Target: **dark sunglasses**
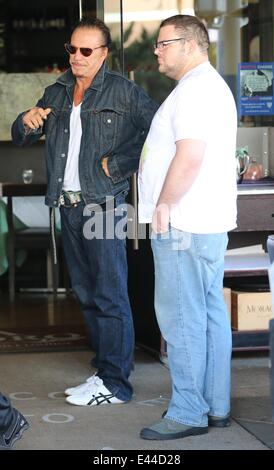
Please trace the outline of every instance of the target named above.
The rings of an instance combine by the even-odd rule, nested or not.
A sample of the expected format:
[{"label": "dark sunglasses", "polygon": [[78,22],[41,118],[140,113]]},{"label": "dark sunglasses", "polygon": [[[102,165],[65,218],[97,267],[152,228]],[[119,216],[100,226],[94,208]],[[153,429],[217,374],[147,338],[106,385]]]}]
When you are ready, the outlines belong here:
[{"label": "dark sunglasses", "polygon": [[79,48],[68,43],[65,43],[64,46],[66,51],[70,54],[76,54],[77,50],[80,49],[81,54],[85,57],[89,57],[93,52],[95,50],[100,48],[107,47],[106,45],[102,45],[94,48],[93,49],[91,48],[81,47]]}]

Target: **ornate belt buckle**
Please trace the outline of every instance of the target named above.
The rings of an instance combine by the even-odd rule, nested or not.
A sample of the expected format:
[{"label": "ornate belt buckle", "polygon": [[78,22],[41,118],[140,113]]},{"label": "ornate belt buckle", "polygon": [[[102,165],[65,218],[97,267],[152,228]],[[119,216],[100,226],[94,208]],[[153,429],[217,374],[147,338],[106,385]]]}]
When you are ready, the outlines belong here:
[{"label": "ornate belt buckle", "polygon": [[59,206],[61,206],[65,205],[65,201],[64,196],[62,193],[59,198]]},{"label": "ornate belt buckle", "polygon": [[69,199],[71,204],[73,205],[77,203],[78,202],[77,198],[77,194],[72,192],[73,193],[68,193]]}]

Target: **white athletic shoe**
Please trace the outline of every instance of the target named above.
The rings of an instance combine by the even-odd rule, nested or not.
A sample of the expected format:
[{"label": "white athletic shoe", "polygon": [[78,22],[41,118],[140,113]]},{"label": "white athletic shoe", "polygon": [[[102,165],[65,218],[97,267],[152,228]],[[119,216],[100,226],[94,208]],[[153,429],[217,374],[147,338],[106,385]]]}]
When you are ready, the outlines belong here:
[{"label": "white athletic shoe", "polygon": [[94,382],[96,375],[97,374],[94,374],[86,380],[87,381],[75,387],[67,388],[64,392],[64,394],[68,396],[77,395],[81,394],[82,393],[86,390],[88,386]]},{"label": "white athletic shoe", "polygon": [[106,404],[121,404],[126,402],[119,399],[108,390],[104,385],[102,379],[95,375],[94,381],[87,384],[83,392],[76,395],[67,396],[66,401],[71,404],[81,406],[92,406]]}]

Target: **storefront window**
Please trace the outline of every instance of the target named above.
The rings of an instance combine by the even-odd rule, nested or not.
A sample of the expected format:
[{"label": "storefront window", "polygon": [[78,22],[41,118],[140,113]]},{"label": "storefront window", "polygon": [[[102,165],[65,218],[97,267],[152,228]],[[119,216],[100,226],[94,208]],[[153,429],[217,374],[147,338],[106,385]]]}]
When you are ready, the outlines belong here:
[{"label": "storefront window", "polygon": [[48,72],[56,70],[63,71],[67,66],[67,57],[64,51],[63,44],[69,37],[73,24],[82,16],[96,16],[104,20],[110,28],[113,39],[113,47],[109,56],[109,64],[112,69],[117,70],[128,76],[130,72],[134,72],[134,78],[137,83],[143,86],[155,101],[162,102],[176,84],[159,73],[153,45],[157,37],[160,24],[163,19],[179,13],[188,14],[195,14],[203,20],[209,29],[211,44],[209,54],[211,62],[228,83],[237,102],[240,126],[272,126],[274,113],[273,86],[273,65],[274,45],[273,28],[274,0],[75,0],[68,2],[64,0],[26,0],[23,5],[20,0],[0,0],[0,70],[4,72]]},{"label": "storefront window", "polygon": [[[132,72],[134,72],[134,80],[145,88],[152,98],[159,102],[163,101],[174,86],[174,82],[159,74],[158,69],[157,61],[153,51],[153,44],[157,37],[159,26],[162,20],[167,17],[179,13],[183,2],[174,0],[131,0],[122,2],[123,32],[123,62],[125,75],[133,77]],[[116,42],[120,35],[119,14],[114,11],[114,5],[121,3],[109,0],[105,0],[105,20],[111,30],[113,38]],[[193,8],[188,7],[188,12],[193,12]],[[191,6],[193,1],[184,2]]]},{"label": "storefront window", "polygon": [[[209,29],[211,44],[209,54],[211,63],[224,78],[230,87],[237,102],[240,126],[255,126],[272,125],[273,121],[274,107],[272,101],[273,85],[272,67],[273,57],[273,20],[274,2],[270,0],[132,0],[123,1],[102,0],[104,7],[104,18],[111,30],[116,50],[112,58],[113,66],[127,74],[134,70],[135,81],[145,88],[151,96],[159,102],[163,101],[175,84],[158,72],[157,62],[153,53],[153,44],[157,36],[160,23],[165,18],[179,13],[190,14],[195,14],[203,20]],[[243,66],[238,66],[243,63],[252,64],[260,64],[250,69],[253,73],[245,80],[250,83],[247,88],[251,95],[244,100],[256,103],[253,108],[248,106],[243,110],[241,104],[241,94],[244,86],[240,78],[248,74]],[[267,105],[267,96],[271,97]],[[121,36],[124,40],[121,46]],[[265,101],[265,110],[262,108]],[[121,16],[123,20],[121,29]]]},{"label": "storefront window", "polygon": [[214,65],[227,82],[231,89],[237,102],[239,121],[239,126],[272,126],[274,110],[273,101],[273,22],[274,2],[270,0],[226,0],[222,1],[198,0],[195,3],[195,13],[204,20],[209,28],[215,30],[215,52],[216,60]]}]

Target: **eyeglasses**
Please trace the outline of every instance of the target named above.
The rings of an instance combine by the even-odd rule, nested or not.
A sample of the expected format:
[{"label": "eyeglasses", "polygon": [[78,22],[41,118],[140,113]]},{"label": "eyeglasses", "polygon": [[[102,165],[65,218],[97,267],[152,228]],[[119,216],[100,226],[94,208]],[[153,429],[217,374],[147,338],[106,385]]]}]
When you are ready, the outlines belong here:
[{"label": "eyeglasses", "polygon": [[76,54],[77,50],[79,49],[81,53],[84,57],[88,57],[92,54],[94,50],[105,47],[107,47],[106,45],[102,45],[94,48],[93,49],[91,48],[81,47],[79,48],[68,43],[65,43],[64,46],[66,51],[71,55]]},{"label": "eyeglasses", "polygon": [[161,50],[165,49],[168,45],[176,42],[182,40],[186,39],[182,37],[180,38],[179,38],[167,40],[157,42],[153,45],[155,50],[157,49]]}]

